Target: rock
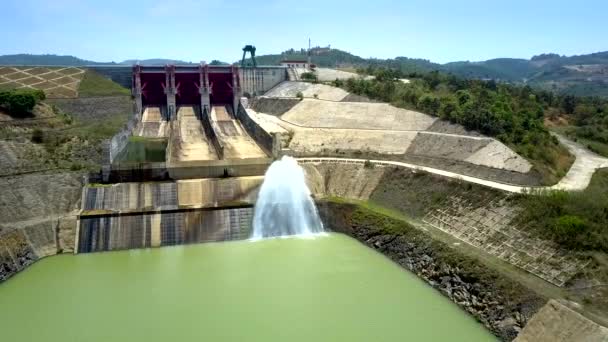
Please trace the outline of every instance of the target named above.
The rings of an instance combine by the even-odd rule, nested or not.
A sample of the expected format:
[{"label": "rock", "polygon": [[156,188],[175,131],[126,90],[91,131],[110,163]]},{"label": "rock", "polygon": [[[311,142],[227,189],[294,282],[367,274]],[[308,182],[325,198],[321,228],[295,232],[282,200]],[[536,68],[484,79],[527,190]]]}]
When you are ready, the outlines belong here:
[{"label": "rock", "polygon": [[515,325],[516,325],[516,319],[512,317],[507,317],[498,323],[498,327],[503,328],[511,327]]}]

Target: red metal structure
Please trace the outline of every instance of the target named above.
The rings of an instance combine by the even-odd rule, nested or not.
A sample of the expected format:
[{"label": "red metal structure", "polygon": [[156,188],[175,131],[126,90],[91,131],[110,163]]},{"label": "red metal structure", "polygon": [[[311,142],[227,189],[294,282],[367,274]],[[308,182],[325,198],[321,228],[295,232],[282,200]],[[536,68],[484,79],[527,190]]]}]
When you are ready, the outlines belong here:
[{"label": "red metal structure", "polygon": [[140,111],[147,106],[154,106],[169,107],[174,106],[178,107],[184,105],[192,106],[196,105],[204,107],[211,105],[234,105],[240,95],[240,82],[237,66],[212,66],[205,64],[196,66],[175,66],[171,65],[163,66],[148,66],[134,65],[133,70],[133,94],[136,98]]}]

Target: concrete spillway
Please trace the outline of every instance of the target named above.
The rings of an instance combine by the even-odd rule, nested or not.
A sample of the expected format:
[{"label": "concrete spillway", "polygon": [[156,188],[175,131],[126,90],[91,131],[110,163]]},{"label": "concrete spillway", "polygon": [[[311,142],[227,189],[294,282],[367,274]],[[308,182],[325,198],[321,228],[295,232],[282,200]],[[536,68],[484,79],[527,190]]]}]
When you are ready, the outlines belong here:
[{"label": "concrete spillway", "polygon": [[203,124],[197,115],[195,107],[191,106],[183,106],[178,109],[177,116],[177,122],[173,127],[173,133],[176,148],[173,155],[176,160],[181,161],[208,160],[218,160],[218,154],[215,150],[209,136],[204,131]]},{"label": "concrete spillway", "polygon": [[227,106],[213,106],[210,115],[210,120],[212,128],[223,149],[223,158],[228,159],[263,158],[268,156],[248,134],[242,124],[231,115]]},{"label": "concrete spillway", "polygon": [[169,131],[169,126],[168,122],[164,116],[163,111],[161,107],[146,107],[142,113],[141,122],[139,122],[133,133],[137,136],[156,138],[167,138]]}]

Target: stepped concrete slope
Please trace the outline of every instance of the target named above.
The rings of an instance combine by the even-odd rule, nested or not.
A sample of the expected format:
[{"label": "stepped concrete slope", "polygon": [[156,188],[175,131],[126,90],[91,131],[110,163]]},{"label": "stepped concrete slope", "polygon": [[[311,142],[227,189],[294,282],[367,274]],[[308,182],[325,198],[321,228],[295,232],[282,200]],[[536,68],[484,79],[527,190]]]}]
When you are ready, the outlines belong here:
[{"label": "stepped concrete slope", "polygon": [[307,82],[283,82],[265,94],[266,97],[297,97],[298,93],[301,93],[304,98],[314,98],[316,94],[318,99],[334,101],[342,101],[349,93],[342,89],[322,84],[315,84]]},{"label": "stepped concrete slope", "polygon": [[517,193],[526,193],[531,191],[552,190],[580,191],[585,189],[589,184],[594,172],[598,169],[603,168],[608,168],[608,159],[597,155],[587,150],[578,144],[567,139],[559,135],[558,138],[569,150],[576,158],[575,162],[566,175],[557,184],[550,186],[521,186],[494,181],[473,177],[458,173],[414,164],[385,160],[375,160],[348,158],[316,157],[308,158],[298,158],[300,163],[358,164],[362,165],[367,162],[379,166],[392,166],[422,171],[448,178],[465,181],[470,183],[477,184],[491,188],[508,192]]},{"label": "stepped concrete slope", "polygon": [[360,75],[350,72],[327,68],[317,68],[315,72],[317,76],[318,80],[322,82],[333,81],[337,79],[343,80],[351,78],[357,78],[361,77]]},{"label": "stepped concrete slope", "polygon": [[311,155],[329,149],[371,151],[372,150],[379,153],[388,154],[404,154],[417,136],[417,132],[413,131],[391,131],[369,130],[327,129],[301,129],[294,136],[289,145],[291,149],[305,155]]},{"label": "stepped concrete slope", "polygon": [[550,300],[539,312],[535,314],[515,340],[517,342],[563,342],[572,341],[603,342],[608,341],[608,329],[597,324],[565,306],[554,300]]},{"label": "stepped concrete slope", "polygon": [[[459,125],[449,123],[419,112],[398,108],[385,103],[355,102],[344,102],[350,95],[342,96],[344,91],[334,87],[302,82],[284,82],[273,89],[267,95],[252,102],[252,107],[247,110],[250,117],[271,134],[278,134],[282,137],[283,147],[289,150],[291,154],[300,157],[327,156],[374,159],[386,159],[413,164],[419,164],[433,168],[448,170],[476,177],[484,177],[496,181],[501,179],[520,184],[531,185],[540,183],[537,175],[529,173],[532,167],[530,163],[499,141],[465,129]],[[294,92],[308,93],[317,91],[328,100],[306,98],[298,102]],[[330,100],[342,98],[340,102]]]},{"label": "stepped concrete slope", "polygon": [[325,128],[373,129],[390,130],[425,130],[438,119],[425,114],[395,107],[384,103],[333,102],[310,99],[305,99],[281,116],[282,120],[301,126]]}]

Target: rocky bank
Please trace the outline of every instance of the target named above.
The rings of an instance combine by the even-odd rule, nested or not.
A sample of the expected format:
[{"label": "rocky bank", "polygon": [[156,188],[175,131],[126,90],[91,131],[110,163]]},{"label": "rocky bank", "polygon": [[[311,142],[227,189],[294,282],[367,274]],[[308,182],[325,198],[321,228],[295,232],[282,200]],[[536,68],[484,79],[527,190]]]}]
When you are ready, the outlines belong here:
[{"label": "rocky bank", "polygon": [[515,338],[535,313],[546,303],[547,299],[485,267],[476,260],[458,253],[445,244],[434,240],[429,236],[404,222],[375,213],[352,204],[329,202],[320,202],[318,206],[324,223],[331,230],[347,234],[383,254],[406,269],[417,275],[473,316],[503,341],[510,341]]}]

